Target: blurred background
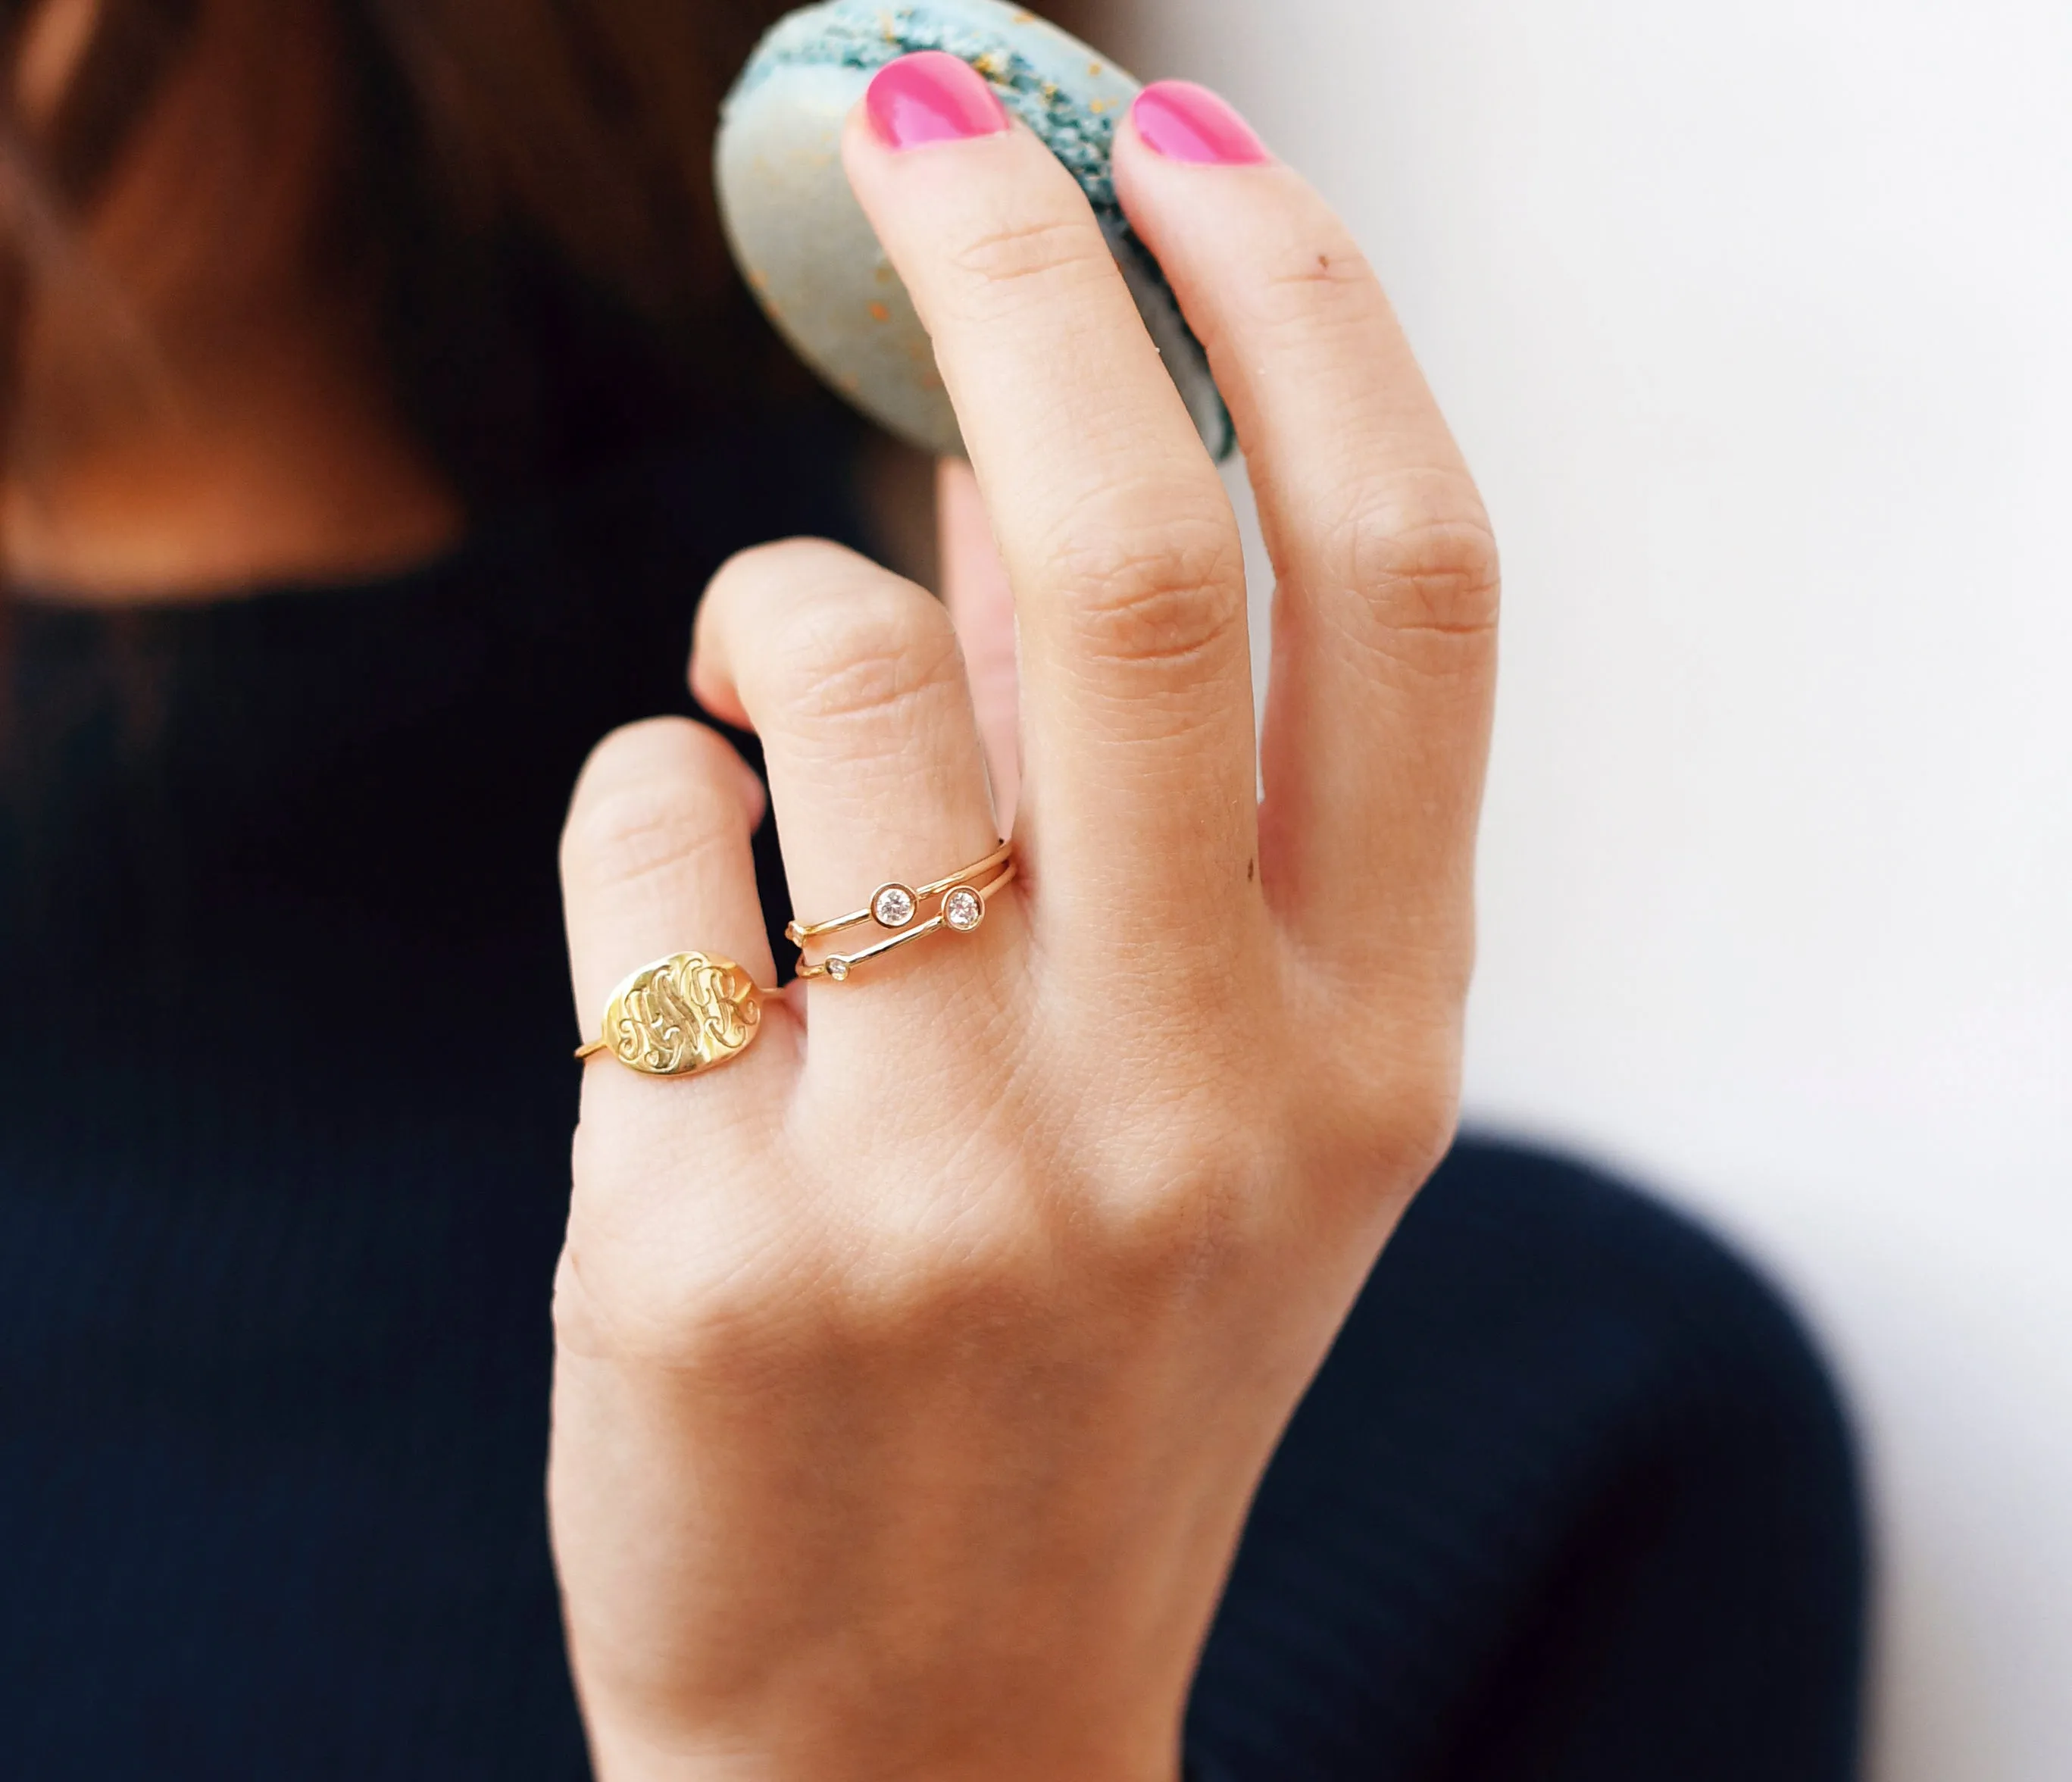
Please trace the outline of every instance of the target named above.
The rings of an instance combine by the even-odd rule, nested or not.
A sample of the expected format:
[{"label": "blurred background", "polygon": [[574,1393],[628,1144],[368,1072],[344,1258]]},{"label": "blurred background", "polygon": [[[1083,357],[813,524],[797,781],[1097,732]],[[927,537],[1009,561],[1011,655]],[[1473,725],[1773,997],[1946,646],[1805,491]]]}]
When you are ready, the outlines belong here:
[{"label": "blurred background", "polygon": [[1507,559],[1507,656],[1483,867],[1484,949],[1470,1039],[1470,1121],[1605,1158],[1710,1218],[1789,1285],[1821,1334],[1858,1410],[1881,1531],[1874,1774],[1880,1782],[2030,1782],[2072,1776],[2072,10],[2060,0],[1749,0],[1728,9],[1616,0],[1129,0],[1100,35],[1140,76],[1186,75],[1219,86],[1346,212],[1388,285],[1490,500]]}]

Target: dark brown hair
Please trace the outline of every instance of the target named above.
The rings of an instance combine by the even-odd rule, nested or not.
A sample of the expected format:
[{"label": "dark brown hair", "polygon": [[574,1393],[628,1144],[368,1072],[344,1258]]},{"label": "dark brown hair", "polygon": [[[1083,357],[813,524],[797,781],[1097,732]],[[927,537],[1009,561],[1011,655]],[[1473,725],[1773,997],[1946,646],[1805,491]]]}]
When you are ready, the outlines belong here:
[{"label": "dark brown hair", "polygon": [[[712,138],[724,86],[787,0],[315,0],[269,12],[267,29],[308,30],[314,16],[335,35],[343,141],[320,237],[343,276],[366,280],[404,410],[471,508],[520,496],[612,452],[765,400],[790,377],[733,277],[721,241],[709,177]],[[33,131],[0,109],[0,158],[17,272],[35,278],[111,179],[131,132],[216,0],[98,0],[89,39],[54,106]],[[10,71],[37,8],[26,0],[0,0]],[[0,343],[15,331],[0,312]]]}]

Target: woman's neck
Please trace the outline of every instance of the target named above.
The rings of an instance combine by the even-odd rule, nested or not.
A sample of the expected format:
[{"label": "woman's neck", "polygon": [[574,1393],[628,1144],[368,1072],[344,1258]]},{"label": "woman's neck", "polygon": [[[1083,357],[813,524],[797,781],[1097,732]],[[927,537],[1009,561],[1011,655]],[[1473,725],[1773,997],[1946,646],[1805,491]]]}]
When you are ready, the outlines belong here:
[{"label": "woman's neck", "polygon": [[[25,304],[8,450],[0,478],[0,554],[7,581],[47,597],[112,604],[200,599],[275,582],[352,578],[421,559],[452,541],[462,525],[458,502],[399,414],[364,295],[328,288],[313,245],[341,136],[334,90],[335,48],[323,8],[306,0],[205,0],[192,45],[151,99],[115,176],[63,263],[39,269]],[[76,0],[49,0],[38,22],[64,41]],[[33,40],[18,68],[51,82]],[[307,10],[306,29],[281,29],[282,6]],[[20,91],[32,120],[42,96]]]},{"label": "woman's neck", "polygon": [[40,597],[111,605],[196,599],[273,583],[355,578],[434,555],[458,533],[462,521],[455,500],[383,398],[375,360],[315,317],[283,317],[200,362],[164,361],[117,426],[79,427],[76,407],[60,422],[57,368],[47,360],[23,382],[14,451],[0,488],[0,533],[8,582]]}]

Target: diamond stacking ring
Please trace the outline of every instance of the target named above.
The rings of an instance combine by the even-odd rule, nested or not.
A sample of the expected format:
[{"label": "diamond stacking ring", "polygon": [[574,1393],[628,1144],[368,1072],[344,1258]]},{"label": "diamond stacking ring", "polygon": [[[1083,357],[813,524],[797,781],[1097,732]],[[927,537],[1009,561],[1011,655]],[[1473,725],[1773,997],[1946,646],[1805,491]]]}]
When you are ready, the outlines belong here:
[{"label": "diamond stacking ring", "polygon": [[[945,931],[968,934],[981,926],[990,898],[1017,876],[1012,843],[1004,842],[986,858],[942,879],[918,887],[893,881],[879,887],[865,908],[826,921],[809,924],[791,923],[785,932],[796,945],[870,923],[888,932],[889,937],[849,953],[832,954],[816,961],[801,961],[796,974],[802,979],[846,980],[855,967],[927,936]],[[938,900],[934,915],[923,917],[922,907],[932,899]]]}]

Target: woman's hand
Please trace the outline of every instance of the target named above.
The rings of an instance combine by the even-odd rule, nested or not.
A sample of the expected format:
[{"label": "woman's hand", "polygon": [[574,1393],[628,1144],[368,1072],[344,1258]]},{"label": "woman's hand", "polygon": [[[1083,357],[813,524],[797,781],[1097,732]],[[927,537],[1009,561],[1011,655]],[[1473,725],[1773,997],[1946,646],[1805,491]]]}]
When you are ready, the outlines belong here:
[{"label": "woman's hand", "polygon": [[[1022,873],[975,936],[942,936],[771,1005],[759,1043],[725,1071],[682,1082],[590,1065],[561,1282],[551,1504],[575,1669],[603,1777],[1173,1779],[1185,1693],[1252,1495],[1278,1436],[1396,1219],[1449,1140],[1472,945],[1471,865],[1494,660],[1495,562],[1481,504],[1375,282],[1340,224],[1293,171],[1261,158],[1190,162],[1156,150],[1203,101],[1157,88],[1118,134],[1118,185],[1207,345],[1244,439],[1280,583],[1260,802],[1240,537],[1228,504],[1074,181],[1022,129],[891,146],[885,78],[845,144],[850,176],[932,333],[1012,586],[1020,636]],[[883,881],[931,879],[986,854],[997,834],[979,722],[949,615],[923,591],[831,545],[796,541],[748,553],[721,572],[701,608],[693,681],[705,703],[763,737],[795,907],[807,919],[856,907]],[[563,861],[578,1005],[587,1025],[629,969],[691,948],[725,953],[772,981],[749,850],[760,792],[718,736],[664,720],[608,739],[575,795]]]}]

